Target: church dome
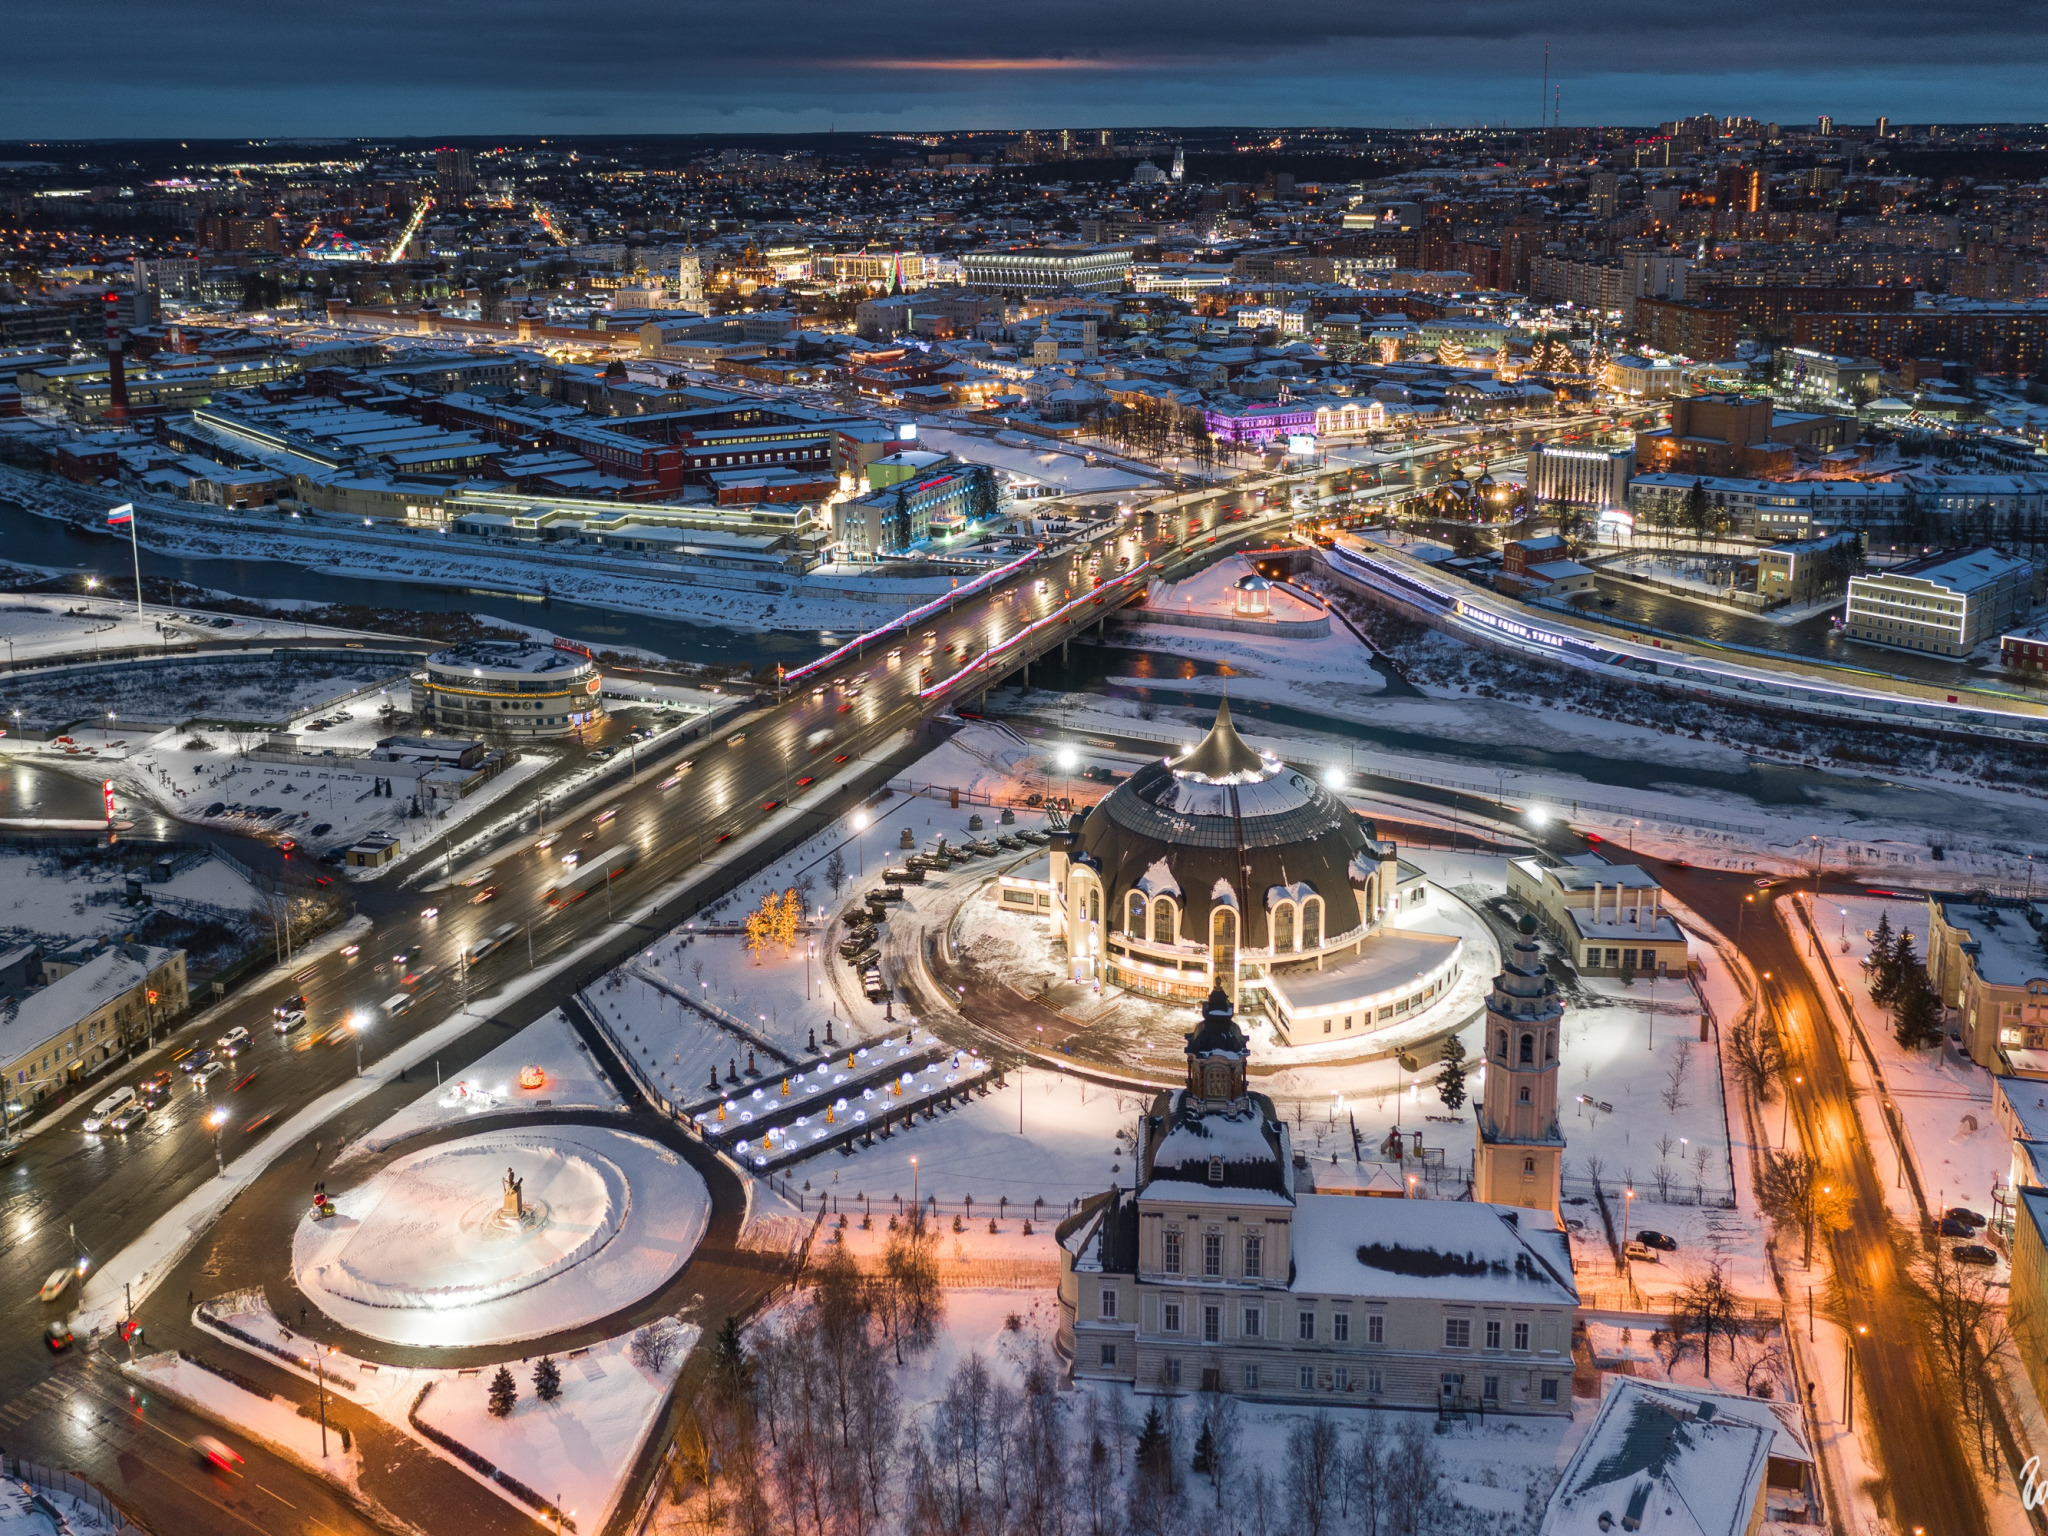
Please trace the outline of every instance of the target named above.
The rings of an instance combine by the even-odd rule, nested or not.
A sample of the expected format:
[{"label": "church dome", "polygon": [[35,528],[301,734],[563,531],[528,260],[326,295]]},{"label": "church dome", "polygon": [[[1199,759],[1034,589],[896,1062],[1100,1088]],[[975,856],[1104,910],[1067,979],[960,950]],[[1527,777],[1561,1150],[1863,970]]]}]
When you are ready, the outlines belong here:
[{"label": "church dome", "polygon": [[1321,898],[1316,931],[1325,938],[1357,930],[1370,913],[1360,895],[1381,859],[1372,827],[1319,782],[1252,748],[1235,730],[1225,702],[1207,736],[1186,754],[1146,765],[1075,821],[1070,834],[1071,859],[1094,870],[1111,914],[1122,914],[1131,893],[1173,899],[1178,940],[1199,944],[1210,941],[1212,910],[1225,905],[1240,912],[1240,944],[1261,949],[1271,942],[1270,913],[1281,904],[1292,904],[1282,946],[1293,952],[1295,934],[1304,938],[1302,907],[1311,898]]}]

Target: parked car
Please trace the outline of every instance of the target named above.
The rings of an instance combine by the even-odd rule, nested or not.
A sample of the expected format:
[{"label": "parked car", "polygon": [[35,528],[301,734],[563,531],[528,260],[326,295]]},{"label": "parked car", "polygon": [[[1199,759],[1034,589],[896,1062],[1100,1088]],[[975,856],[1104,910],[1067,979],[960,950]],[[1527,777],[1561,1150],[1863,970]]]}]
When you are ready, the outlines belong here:
[{"label": "parked car", "polygon": [[1965,1207],[1953,1207],[1944,1212],[1944,1218],[1965,1222],[1974,1227],[1983,1227],[1986,1223],[1986,1218],[1981,1214]]},{"label": "parked car", "polygon": [[1655,1263],[1660,1262],[1658,1251],[1639,1240],[1632,1240],[1625,1246],[1625,1255],[1629,1260],[1634,1261]]},{"label": "parked car", "polygon": [[1998,1254],[1988,1246],[1977,1244],[1958,1244],[1952,1250],[1952,1255],[1956,1262],[1984,1266],[1992,1266],[1998,1262]]},{"label": "parked car", "polygon": [[1976,1235],[1977,1228],[1972,1223],[1946,1216],[1939,1223],[1939,1235],[1945,1237],[1972,1237]]},{"label": "parked car", "polygon": [[1655,1230],[1640,1230],[1635,1235],[1636,1240],[1649,1247],[1663,1251],[1676,1252],[1680,1246],[1674,1237]]}]

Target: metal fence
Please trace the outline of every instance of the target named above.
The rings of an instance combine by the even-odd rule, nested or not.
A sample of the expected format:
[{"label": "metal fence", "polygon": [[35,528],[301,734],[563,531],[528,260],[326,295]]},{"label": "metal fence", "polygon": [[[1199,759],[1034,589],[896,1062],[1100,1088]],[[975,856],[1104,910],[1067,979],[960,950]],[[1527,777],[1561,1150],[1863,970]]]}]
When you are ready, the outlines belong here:
[{"label": "metal fence", "polygon": [[[25,1484],[38,1496],[60,1495],[88,1508],[117,1536],[150,1536],[146,1529],[138,1525],[95,1485],[77,1474],[17,1458],[0,1458],[0,1470]],[[73,1528],[60,1518],[57,1525],[60,1530]]]}]

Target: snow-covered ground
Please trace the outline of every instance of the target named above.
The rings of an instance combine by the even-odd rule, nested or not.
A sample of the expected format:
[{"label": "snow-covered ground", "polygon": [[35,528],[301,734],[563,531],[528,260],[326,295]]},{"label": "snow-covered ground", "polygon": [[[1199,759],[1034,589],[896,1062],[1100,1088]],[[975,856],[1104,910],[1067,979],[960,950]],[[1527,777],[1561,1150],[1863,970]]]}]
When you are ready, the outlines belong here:
[{"label": "snow-covered ground", "polygon": [[[1832,978],[1818,956],[1806,955],[1805,928],[1799,913],[1811,905],[1811,897],[1803,893],[1776,901],[1823,996],[1833,996],[1833,980],[1838,979],[1853,1001],[1865,1040],[1876,1054],[1888,1093],[1904,1127],[1906,1143],[1927,1199],[1936,1211],[1963,1204],[1990,1215],[1994,1186],[2004,1186],[2011,1169],[2011,1143],[1993,1116],[1992,1074],[1983,1066],[1960,1058],[1948,1045],[1930,1050],[1909,1050],[1896,1043],[1890,1013],[1871,999],[1864,965],[1870,953],[1870,937],[1881,917],[1888,917],[1892,931],[1912,933],[1914,953],[1924,961],[1928,955],[1928,911],[1922,900],[1823,895],[1815,927],[1828,947]],[[1888,1137],[1873,1136],[1873,1148],[1888,1147]],[[1863,1054],[1845,1040],[1845,1054]]]},{"label": "snow-covered ground", "polygon": [[[566,1125],[485,1133],[399,1158],[358,1187],[328,1191],[338,1215],[304,1215],[294,1239],[293,1271],[300,1290],[333,1319],[369,1337],[412,1344],[492,1344],[541,1337],[597,1320],[641,1300],[669,1279],[694,1250],[708,1222],[711,1200],[700,1176],[672,1152],[636,1135],[594,1127]],[[499,1169],[509,1169],[526,1187],[524,1216],[507,1211]]]},{"label": "snow-covered ground", "polygon": [[[634,1360],[628,1333],[557,1358],[562,1394],[549,1404],[538,1399],[531,1380],[535,1356],[509,1362],[519,1394],[511,1413],[501,1420],[488,1412],[488,1389],[496,1367],[438,1370],[367,1364],[345,1355],[330,1355],[324,1365],[328,1385],[472,1476],[517,1508],[530,1513],[529,1507],[412,1428],[407,1415],[423,1389],[431,1387],[418,1409],[421,1421],[480,1454],[571,1515],[584,1532],[602,1530],[643,1439],[652,1427],[699,1332],[696,1326],[670,1323],[673,1349],[657,1370]],[[291,1352],[304,1345],[267,1310],[259,1292],[199,1316],[203,1327],[215,1316],[235,1330]],[[274,1365],[279,1360],[218,1329],[215,1336]],[[294,1373],[316,1380],[310,1357]],[[265,1423],[251,1422],[245,1427],[269,1440]]]},{"label": "snow-covered ground", "polygon": [[146,603],[139,619],[134,603],[98,596],[57,593],[0,593],[0,641],[6,641],[10,662],[59,657],[82,661],[107,652],[141,648],[152,651],[175,650],[202,641],[256,642],[333,636],[336,640],[362,638],[357,631],[303,625],[296,621],[198,613]]},{"label": "snow-covered ground", "polygon": [[[476,1061],[460,1077],[438,1084],[339,1153],[333,1166],[339,1167],[356,1152],[380,1152],[414,1135],[475,1116],[552,1110],[589,1109],[623,1112],[628,1106],[559,1008],[536,1020]],[[539,1071],[538,1082],[522,1081],[530,1069]]]},{"label": "snow-covered ground", "polygon": [[[592,549],[558,547],[546,555],[467,547],[449,534],[363,529],[337,521],[314,527],[272,514],[231,515],[177,499],[136,494],[141,543],[155,550],[198,557],[272,560],[340,574],[440,586],[529,591],[615,611],[652,613],[696,623],[748,630],[791,629],[860,632],[946,590],[948,577],[908,579],[840,572],[773,583],[786,589],[762,591],[763,577],[691,569]],[[35,511],[97,526],[107,503],[106,493],[0,465],[0,494]]]},{"label": "snow-covered ground", "polygon": [[[2030,849],[2048,859],[2039,799],[1970,784],[1908,785],[1852,774],[1830,775],[1801,801],[1764,803],[1732,790],[1673,779],[1672,769],[1748,774],[1752,754],[1560,709],[1475,697],[1379,697],[1371,699],[1360,720],[1433,744],[1428,750],[1393,747],[1271,720],[1249,706],[1233,714],[1245,739],[1294,763],[1341,770],[1364,769],[1502,798],[1509,807],[1541,806],[1545,813],[1657,855],[1713,867],[1786,873],[1812,872],[1815,833],[1823,838],[1826,867],[1874,879],[2022,882]],[[1090,731],[1157,739],[1162,751],[1197,740],[1209,724],[1209,711],[1092,694],[1033,692],[1005,696],[1019,730],[1073,746],[1088,760]],[[1643,764],[1639,783],[1598,783],[1556,768],[1528,769],[1504,765],[1498,748],[1581,754]],[[1181,681],[1127,677],[1124,682],[1195,687]],[[1945,861],[1933,860],[1932,845],[1943,846]]]},{"label": "snow-covered ground", "polygon": [[[75,723],[76,744],[108,754],[117,742],[194,719],[280,723],[328,708],[365,689],[386,688],[403,707],[408,693],[402,666],[387,654],[365,651],[360,658],[342,660],[287,651],[211,653],[185,658],[71,666],[9,674],[1,690],[9,713],[19,707],[24,727],[42,729]],[[253,745],[265,731],[252,727],[242,733]],[[62,743],[44,743],[43,751],[62,755]],[[16,739],[15,750],[33,749],[37,744]]]},{"label": "snow-covered ground", "polygon": [[[38,853],[20,849],[0,849],[0,931],[76,941],[98,934],[127,933],[136,927],[139,912],[125,904],[126,873],[118,863],[83,862],[68,866],[60,853]],[[144,890],[157,905],[183,916],[202,919],[219,914],[230,920],[258,905],[259,892],[239,871],[209,856],[177,871],[168,882],[154,883],[145,878]]]},{"label": "snow-covered ground", "polygon": [[297,1463],[353,1489],[360,1471],[360,1452],[352,1447],[344,1449],[340,1435],[328,1432],[326,1454],[322,1455],[322,1425],[298,1413],[294,1404],[247,1389],[171,1352],[146,1355],[121,1368],[125,1374],[227,1429],[247,1433]]}]

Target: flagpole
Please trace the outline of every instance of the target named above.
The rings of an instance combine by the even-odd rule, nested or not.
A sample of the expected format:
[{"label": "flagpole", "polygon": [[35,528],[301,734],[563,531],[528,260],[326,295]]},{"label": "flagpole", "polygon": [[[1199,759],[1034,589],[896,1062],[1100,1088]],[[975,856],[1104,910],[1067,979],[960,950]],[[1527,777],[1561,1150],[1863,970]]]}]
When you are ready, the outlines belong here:
[{"label": "flagpole", "polygon": [[143,618],[143,595],[139,567],[139,548],[137,542],[135,513],[131,510],[128,522],[131,536],[131,551],[136,589],[138,622]]}]

